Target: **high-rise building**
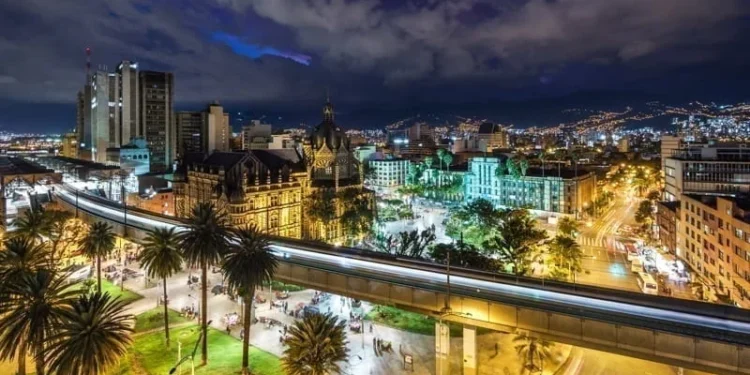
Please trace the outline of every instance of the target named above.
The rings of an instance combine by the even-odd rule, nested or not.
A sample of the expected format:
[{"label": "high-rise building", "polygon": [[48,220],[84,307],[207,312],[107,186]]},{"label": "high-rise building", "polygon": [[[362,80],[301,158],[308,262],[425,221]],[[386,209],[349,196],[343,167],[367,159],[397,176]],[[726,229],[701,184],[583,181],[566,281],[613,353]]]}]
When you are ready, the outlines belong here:
[{"label": "high-rise building", "polygon": [[118,121],[117,94],[118,81],[116,73],[109,73],[105,71],[98,71],[93,74],[91,84],[91,148],[92,160],[101,163],[106,163],[106,149],[116,145],[116,135],[119,123]]},{"label": "high-rise building", "polygon": [[141,132],[147,143],[151,153],[151,172],[160,172],[170,170],[175,157],[176,137],[173,104],[174,81],[172,73],[149,71],[141,71],[139,75],[140,115],[139,120],[141,128]]},{"label": "high-rise building", "polygon": [[138,64],[123,60],[117,67],[114,73],[101,69],[88,77],[86,86],[78,93],[76,130],[80,150],[80,158],[102,162],[106,160],[106,148],[119,148],[141,134],[141,128],[139,122],[139,89],[137,77]]},{"label": "high-rise building", "polygon": [[117,100],[119,124],[119,130],[116,134],[116,141],[114,147],[119,147],[130,142],[133,138],[141,135],[140,132],[139,120],[138,81],[137,74],[138,64],[130,61],[122,61],[117,67],[116,72],[118,83]]},{"label": "high-rise building", "polygon": [[203,144],[203,139],[205,138],[204,121],[204,116],[203,112],[189,111],[176,112],[177,150],[177,157],[181,158],[188,153],[198,153],[207,151]]},{"label": "high-rise building", "polygon": [[259,121],[261,120],[252,120],[250,125],[243,126],[242,131],[242,140],[243,144],[242,147],[244,150],[259,149],[267,149],[272,137],[272,128],[270,124],[264,124]]},{"label": "high-rise building", "polygon": [[71,158],[78,158],[78,148],[77,133],[67,133],[63,135],[61,142],[61,148],[60,155]]},{"label": "high-rise building", "polygon": [[685,147],[672,151],[671,155],[663,158],[665,181],[665,200],[670,201],[680,200],[680,195],[689,193],[733,195],[739,193],[750,193],[750,147],[746,144],[713,144],[700,147]]},{"label": "high-rise building", "polygon": [[230,145],[231,129],[229,123],[229,116],[217,102],[210,105],[207,109],[201,112],[193,112],[185,111],[176,113],[177,156],[181,157],[188,153],[200,152],[207,153],[214,151],[230,151]]},{"label": "high-rise building", "polygon": [[700,276],[699,280],[703,285],[704,298],[713,299],[713,294],[726,297],[742,307],[746,308],[750,307],[750,201],[745,197],[731,197],[689,194],[682,195],[677,238],[676,255],[683,260]]},{"label": "high-rise building", "polygon": [[490,152],[497,148],[509,148],[508,133],[501,125],[488,122],[480,124],[477,134],[477,137],[484,142],[482,146],[486,149],[481,151]]},{"label": "high-rise building", "polygon": [[76,133],[77,146],[81,152],[77,152],[78,157],[89,160],[93,158],[91,151],[92,140],[91,125],[91,105],[92,97],[90,76],[87,76],[87,81],[82,90],[78,92],[77,99],[77,108]]},{"label": "high-rise building", "polygon": [[630,151],[630,140],[628,136],[623,136],[623,137],[619,139],[617,146],[619,152],[626,153]]},{"label": "high-rise building", "polygon": [[208,151],[229,151],[229,140],[231,135],[231,131],[229,123],[229,116],[217,102],[215,102],[209,106],[206,112],[207,121],[207,147]]}]

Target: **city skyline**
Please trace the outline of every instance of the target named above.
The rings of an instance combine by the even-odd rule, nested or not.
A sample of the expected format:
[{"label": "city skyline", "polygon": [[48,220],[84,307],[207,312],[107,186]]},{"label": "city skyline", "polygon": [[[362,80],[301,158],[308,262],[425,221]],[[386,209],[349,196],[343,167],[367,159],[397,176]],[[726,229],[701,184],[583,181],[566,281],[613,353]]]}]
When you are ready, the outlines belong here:
[{"label": "city skyline", "polygon": [[[33,126],[45,131],[62,131],[74,127],[75,95],[85,79],[85,47],[92,47],[92,67],[113,66],[123,59],[140,62],[142,69],[173,72],[175,76],[175,109],[198,109],[217,99],[229,109],[283,112],[305,107],[312,114],[328,88],[342,109],[431,107],[446,103],[467,103],[561,97],[580,92],[632,92],[636,96],[742,102],[749,74],[741,69],[749,60],[746,50],[740,47],[748,32],[745,17],[750,9],[739,1],[725,1],[715,5],[700,1],[622,2],[603,4],[583,0],[571,2],[519,2],[449,1],[402,3],[389,1],[341,2],[309,2],[300,7],[289,1],[219,1],[207,3],[153,4],[141,3],[57,4],[42,8],[43,2],[28,2],[0,5],[3,37],[0,49],[5,57],[0,66],[0,126],[7,131]],[[63,30],[56,29],[61,22],[70,25]]]}]

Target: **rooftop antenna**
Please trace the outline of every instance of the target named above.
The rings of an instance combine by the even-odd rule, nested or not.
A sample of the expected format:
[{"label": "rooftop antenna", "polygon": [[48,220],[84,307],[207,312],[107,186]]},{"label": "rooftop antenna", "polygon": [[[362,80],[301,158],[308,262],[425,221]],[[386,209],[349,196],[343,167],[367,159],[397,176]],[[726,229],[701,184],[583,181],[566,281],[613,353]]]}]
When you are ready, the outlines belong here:
[{"label": "rooftop antenna", "polygon": [[91,59],[91,49],[90,47],[86,47],[85,49],[86,59],[86,77],[88,83],[90,77]]}]

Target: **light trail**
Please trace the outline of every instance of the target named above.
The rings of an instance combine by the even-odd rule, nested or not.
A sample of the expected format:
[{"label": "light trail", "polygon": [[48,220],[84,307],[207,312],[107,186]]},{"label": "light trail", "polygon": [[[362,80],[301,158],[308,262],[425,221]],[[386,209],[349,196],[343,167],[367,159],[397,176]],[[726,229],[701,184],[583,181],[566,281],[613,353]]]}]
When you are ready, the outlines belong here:
[{"label": "light trail", "polygon": [[[626,315],[632,318],[634,326],[638,324],[640,317],[681,326],[688,325],[704,329],[717,330],[717,333],[728,332],[750,335],[750,323],[704,315],[609,300],[601,299],[532,287],[490,281],[458,275],[451,275],[451,286],[456,290],[462,288],[483,295],[487,295],[487,299],[501,301],[505,298],[519,298],[581,310],[588,310],[603,314]],[[404,285],[445,285],[445,273],[426,270],[415,269],[413,265],[399,265],[373,258],[367,260],[334,255],[328,253],[277,245],[271,246],[291,262],[297,259],[316,264],[323,269],[345,269],[350,273],[361,277],[370,274],[377,274],[381,279]],[[101,217],[122,223],[124,214],[122,210],[95,203],[79,194],[78,206]],[[139,213],[129,211],[127,215],[128,224],[136,223],[145,228],[165,227],[169,228],[177,225],[145,217]],[[75,195],[65,190],[59,190],[55,192],[70,204],[75,203]]]}]

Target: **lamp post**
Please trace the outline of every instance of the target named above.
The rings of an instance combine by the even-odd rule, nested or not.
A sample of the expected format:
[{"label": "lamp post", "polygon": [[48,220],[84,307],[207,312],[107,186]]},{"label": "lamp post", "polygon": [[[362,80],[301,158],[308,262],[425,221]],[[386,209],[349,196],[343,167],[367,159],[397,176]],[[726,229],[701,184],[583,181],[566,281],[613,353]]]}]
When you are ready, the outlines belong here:
[{"label": "lamp post", "polygon": [[[203,331],[201,330],[199,337],[192,353],[183,357],[179,359],[175,366],[170,369],[169,374],[173,374],[179,369],[181,374],[181,366],[185,361],[190,360],[191,364],[191,375],[195,375],[194,358],[199,344],[203,338]],[[181,352],[181,343],[178,339],[178,357]],[[208,320],[207,325],[209,325],[213,322]]]},{"label": "lamp post", "polygon": [[75,213],[75,217],[78,218],[78,202],[79,190],[77,187],[75,190],[75,198],[76,196],[75,205],[76,210]]}]

